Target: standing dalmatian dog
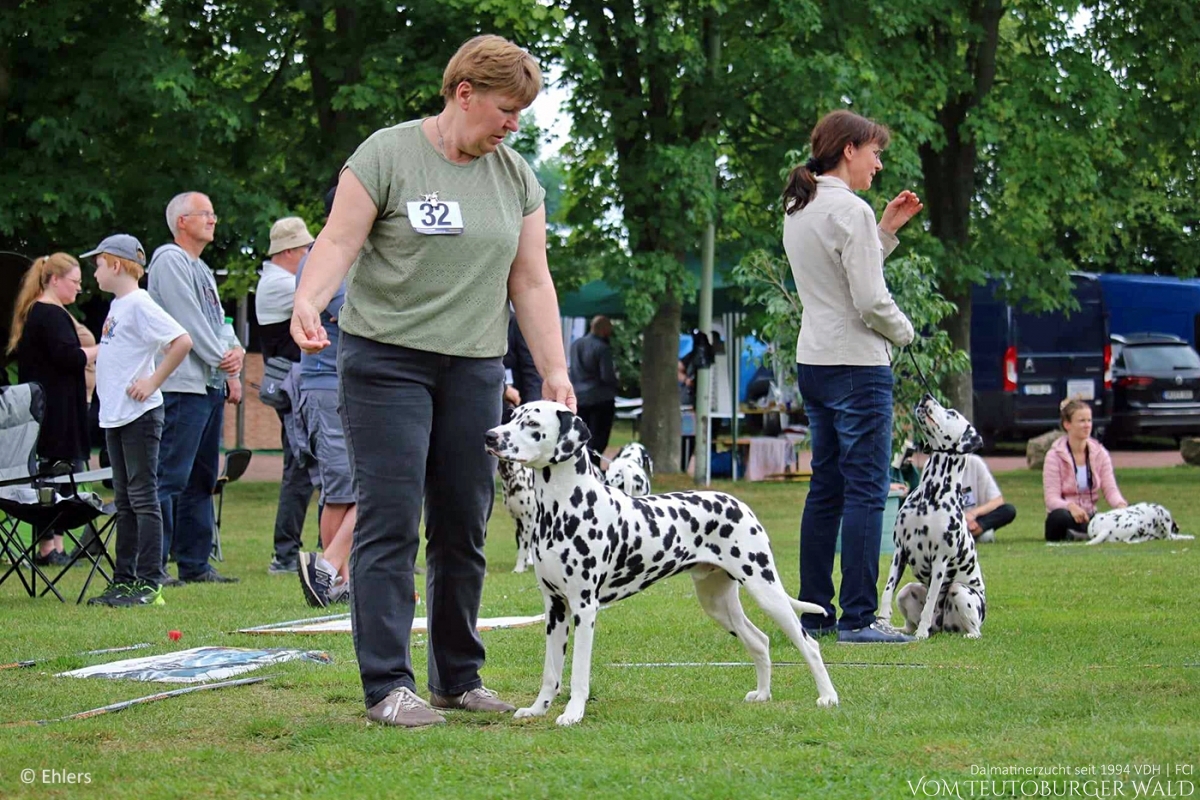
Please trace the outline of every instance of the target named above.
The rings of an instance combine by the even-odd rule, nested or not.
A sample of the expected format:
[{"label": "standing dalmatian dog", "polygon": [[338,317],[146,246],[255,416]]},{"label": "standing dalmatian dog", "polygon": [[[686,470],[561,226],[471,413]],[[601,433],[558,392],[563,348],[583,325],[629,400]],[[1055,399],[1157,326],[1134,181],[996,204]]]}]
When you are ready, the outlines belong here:
[{"label": "standing dalmatian dog", "polygon": [[881,616],[886,620],[892,615],[891,600],[907,564],[918,581],[907,584],[896,599],[906,620],[905,632],[922,639],[939,630],[964,633],[970,638],[979,638],[986,613],[985,589],[973,539],[965,522],[963,490],[964,456],[982,447],[982,438],[963,416],[942,406],[928,393],[915,410],[916,422],[932,452],[918,485],[900,507],[893,534],[895,551],[880,607]]},{"label": "standing dalmatian dog", "polygon": [[536,508],[533,487],[533,474],[531,470],[514,462],[500,460],[499,467],[505,505],[514,520],[517,550],[516,561],[513,572],[524,572],[530,564],[528,545],[536,523]]},{"label": "standing dalmatian dog", "polygon": [[1140,543],[1158,539],[1176,540],[1181,539],[1194,539],[1191,535],[1181,534],[1170,512],[1162,505],[1150,503],[1138,503],[1122,508],[1094,515],[1088,525],[1088,546],[1108,542]]},{"label": "standing dalmatian dog", "polygon": [[594,630],[599,605],[630,597],[660,579],[688,570],[702,608],[724,629],[742,641],[756,666],[757,687],[744,698],[751,703],[770,700],[771,663],[768,637],[745,616],[738,594],[742,585],[800,650],[818,684],[818,706],[835,706],[839,701],[815,642],[801,627],[796,612],[819,613],[814,605],[790,599],[778,578],[766,532],[747,505],[728,495],[714,492],[682,492],[635,498],[609,488],[592,469],[585,445],[590,435],[582,421],[561,404],[539,400],[519,407],[510,422],[487,432],[486,449],[500,458],[533,468],[538,523],[530,545],[535,571],[545,600],[547,642],[542,687],[532,706],[516,711],[518,718],[544,715],[559,692],[568,640],[568,614],[575,629],[570,700],[556,723],[567,726],[581,721],[589,694]]},{"label": "standing dalmatian dog", "polygon": [[646,448],[639,443],[633,442],[623,446],[609,465],[605,475],[605,482],[608,486],[619,489],[632,497],[638,497],[650,494],[651,488],[650,479],[653,475],[653,463]]}]

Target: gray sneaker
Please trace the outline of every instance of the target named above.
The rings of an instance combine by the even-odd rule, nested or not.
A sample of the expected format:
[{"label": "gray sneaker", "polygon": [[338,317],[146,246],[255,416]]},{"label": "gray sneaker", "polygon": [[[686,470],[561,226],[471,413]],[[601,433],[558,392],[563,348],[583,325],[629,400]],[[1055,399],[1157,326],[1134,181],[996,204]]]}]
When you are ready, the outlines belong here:
[{"label": "gray sneaker", "polygon": [[399,727],[414,728],[446,723],[444,717],[432,709],[430,705],[405,686],[392,691],[380,702],[368,709],[367,716],[371,721]]},{"label": "gray sneaker", "polygon": [[994,531],[989,529],[982,532],[976,540],[977,543],[995,543],[996,539]]},{"label": "gray sneaker", "polygon": [[268,567],[268,573],[273,575],[288,574],[294,574],[298,572],[298,559],[285,560],[281,560],[277,557],[273,557]]},{"label": "gray sneaker", "polygon": [[481,686],[457,696],[446,696],[430,692],[431,704],[434,708],[464,710],[477,712],[509,713],[517,710],[514,706],[499,699],[495,692]]},{"label": "gray sneaker", "polygon": [[343,580],[337,575],[328,593],[328,602],[331,604],[348,604],[350,600],[350,586],[349,581]]},{"label": "gray sneaker", "polygon": [[881,619],[876,619],[870,626],[851,630],[840,630],[838,634],[838,643],[855,644],[872,644],[876,643],[891,644],[902,644],[916,642],[915,638],[902,632]]}]

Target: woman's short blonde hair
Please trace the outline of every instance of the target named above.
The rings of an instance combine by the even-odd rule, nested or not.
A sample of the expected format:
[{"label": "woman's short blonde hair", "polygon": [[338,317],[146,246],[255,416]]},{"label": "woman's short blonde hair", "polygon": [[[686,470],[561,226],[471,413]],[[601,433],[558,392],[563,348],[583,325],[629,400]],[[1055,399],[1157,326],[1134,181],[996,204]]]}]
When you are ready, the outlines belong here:
[{"label": "woman's short blonde hair", "polygon": [[108,262],[117,269],[126,273],[136,280],[140,280],[145,273],[144,268],[134,261],[116,256],[107,252],[103,254]]},{"label": "woman's short blonde hair", "polygon": [[445,69],[441,93],[448,103],[452,100],[459,84],[465,81],[481,92],[495,92],[513,99],[523,108],[530,105],[542,88],[542,74],[536,60],[526,51],[498,35],[479,35],[465,42],[450,60]]}]

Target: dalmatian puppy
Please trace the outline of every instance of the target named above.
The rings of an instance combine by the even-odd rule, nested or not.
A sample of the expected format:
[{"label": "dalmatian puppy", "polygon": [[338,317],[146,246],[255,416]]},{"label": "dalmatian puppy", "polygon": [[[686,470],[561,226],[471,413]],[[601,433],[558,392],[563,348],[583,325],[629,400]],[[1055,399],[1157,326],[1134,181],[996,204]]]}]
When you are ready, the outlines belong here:
[{"label": "dalmatian puppy", "polygon": [[1181,539],[1194,539],[1191,535],[1180,534],[1179,529],[1170,512],[1162,505],[1150,503],[1137,503],[1126,507],[1094,515],[1088,525],[1088,546],[1108,542],[1140,543],[1158,539],[1176,540]]},{"label": "dalmatian puppy", "polygon": [[546,400],[519,406],[510,422],[486,432],[485,443],[490,454],[532,468],[538,520],[529,546],[545,605],[547,639],[542,686],[533,705],[516,711],[516,718],[544,716],[559,691],[568,642],[568,618],[575,630],[570,699],[556,723],[566,726],[582,720],[588,698],[595,622],[599,606],[631,596],[659,580],[686,571],[691,574],[701,607],[724,629],[741,640],[755,664],[758,686],[744,697],[750,703],[770,700],[771,663],[768,637],[747,618],[739,600],[739,587],[744,587],[803,654],[818,687],[818,707],[836,706],[839,699],[825,668],[817,643],[802,629],[796,612],[822,613],[817,606],[789,598],[778,577],[766,532],[747,505],[731,496],[715,492],[688,491],[636,498],[608,487],[592,469],[585,445],[591,435],[584,423],[565,406]]},{"label": "dalmatian puppy", "polygon": [[605,475],[605,482],[608,486],[619,489],[632,497],[638,497],[650,494],[651,487],[650,479],[653,475],[653,463],[647,450],[641,443],[633,442],[623,446],[609,465]]},{"label": "dalmatian puppy", "polygon": [[515,535],[517,547],[516,562],[513,571],[517,573],[524,572],[531,563],[529,558],[528,545],[536,523],[536,509],[533,488],[533,474],[531,470],[514,462],[500,460],[499,466],[504,502],[515,523]]},{"label": "dalmatian puppy", "polygon": [[892,598],[907,565],[918,580],[903,587],[896,599],[906,621],[905,631],[923,639],[940,630],[963,633],[970,638],[979,638],[986,613],[985,587],[973,539],[965,521],[963,485],[966,455],[982,447],[982,439],[968,421],[956,411],[943,407],[928,393],[915,410],[916,423],[932,452],[917,486],[900,507],[893,533],[895,551],[880,607],[881,617],[890,619]]}]

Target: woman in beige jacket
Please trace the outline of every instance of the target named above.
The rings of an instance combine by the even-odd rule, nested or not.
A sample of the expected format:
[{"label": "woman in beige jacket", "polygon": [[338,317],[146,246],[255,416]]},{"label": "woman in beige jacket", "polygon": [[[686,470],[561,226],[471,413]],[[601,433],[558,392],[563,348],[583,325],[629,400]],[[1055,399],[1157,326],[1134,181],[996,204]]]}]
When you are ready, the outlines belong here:
[{"label": "woman in beige jacket", "polygon": [[[801,524],[800,599],[825,607],[826,615],[805,614],[801,621],[812,634],[837,633],[840,643],[901,643],[913,640],[875,617],[883,511],[888,491],[893,399],[892,348],[909,344],[914,336],[913,326],[893,300],[884,281],[883,260],[898,244],[896,232],[923,207],[915,194],[906,190],[889,203],[877,226],[872,207],[854,193],[870,187],[890,137],[886,127],[843,109],[824,116],[811,135],[812,157],[791,172],[783,197],[785,209],[783,242],[804,311],[797,347],[798,383],[810,425],[813,474]],[[832,571],[839,528],[841,532],[841,619],[835,623]]]}]

